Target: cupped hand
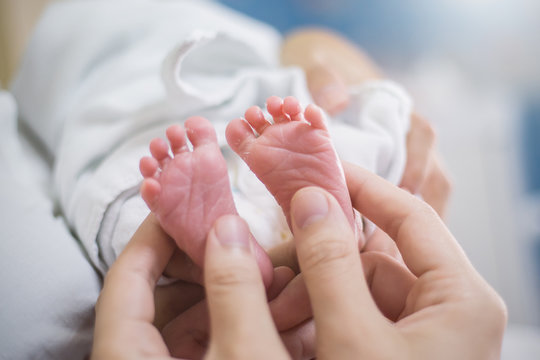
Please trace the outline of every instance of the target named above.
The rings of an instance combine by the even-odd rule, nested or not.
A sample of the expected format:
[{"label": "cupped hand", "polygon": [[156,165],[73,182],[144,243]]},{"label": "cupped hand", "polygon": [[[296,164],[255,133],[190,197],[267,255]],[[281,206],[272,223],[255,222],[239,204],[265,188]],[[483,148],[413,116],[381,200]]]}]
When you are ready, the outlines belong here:
[{"label": "cupped hand", "polygon": [[[164,234],[153,216],[149,216],[139,228],[127,246],[107,274],[96,308],[96,319],[92,359],[160,359],[171,358],[171,349],[174,355],[184,355],[193,358],[263,358],[276,359],[289,357],[285,345],[295,354],[294,358],[306,358],[305,352],[313,353],[314,333],[313,323],[308,321],[286,329],[278,335],[267,301],[267,295],[271,300],[280,294],[281,304],[296,304],[291,308],[273,310],[284,319],[300,304],[292,300],[295,291],[283,296],[282,291],[295,276],[292,270],[282,267],[275,269],[274,282],[265,290],[254,256],[244,241],[249,241],[247,226],[240,218],[232,216],[218,220],[208,237],[207,256],[204,279],[209,301],[201,301],[192,306],[200,298],[202,287],[192,283],[176,283],[169,287],[160,288],[164,297],[156,296],[156,284],[166,268],[170,268],[170,259],[178,253],[174,242]],[[173,301],[176,297],[176,303],[161,316],[161,320],[156,318],[156,301]],[[176,274],[194,281],[190,274],[200,274],[189,267],[175,267]],[[252,333],[256,333],[258,341],[253,341],[239,349],[231,345],[250,338]],[[212,337],[208,342],[208,308],[213,319],[211,323]],[[266,349],[263,355],[259,355],[261,347]],[[229,337],[239,340],[230,344]]]},{"label": "cupped hand", "polygon": [[168,350],[159,331],[152,323],[154,319],[154,289],[156,284],[173,253],[176,245],[166,236],[161,236],[161,229],[153,217],[148,217],[140,227],[124,250],[109,270],[105,278],[103,287],[96,306],[96,318],[91,359],[163,359],[170,358]]}]

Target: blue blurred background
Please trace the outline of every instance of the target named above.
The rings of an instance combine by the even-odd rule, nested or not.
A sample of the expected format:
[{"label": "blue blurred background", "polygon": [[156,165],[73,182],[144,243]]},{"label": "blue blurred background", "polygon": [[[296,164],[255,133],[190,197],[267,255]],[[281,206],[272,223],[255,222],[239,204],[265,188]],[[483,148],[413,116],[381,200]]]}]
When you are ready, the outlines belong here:
[{"label": "blue blurred background", "polygon": [[540,326],[540,26],[540,0],[411,0],[332,0],[221,0],[227,5],[273,25],[283,33],[304,25],[319,25],[335,29],[366,50],[386,72],[388,76],[404,84],[414,97],[417,110],[434,124],[439,134],[438,144],[442,157],[453,180],[454,192],[448,217],[449,226],[463,246],[476,267],[504,298],[508,305],[511,325]]}]

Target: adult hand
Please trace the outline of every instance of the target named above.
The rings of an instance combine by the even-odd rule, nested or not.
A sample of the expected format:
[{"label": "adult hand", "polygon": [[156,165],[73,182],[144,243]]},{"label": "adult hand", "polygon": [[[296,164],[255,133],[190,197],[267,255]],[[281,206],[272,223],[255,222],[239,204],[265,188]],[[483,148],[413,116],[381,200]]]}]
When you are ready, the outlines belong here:
[{"label": "adult hand", "polygon": [[[200,302],[178,316],[163,328],[164,341],[173,355],[179,357],[217,359],[229,358],[234,359],[272,359],[289,358],[288,352],[280,339],[267,303],[267,295],[272,298],[288,283],[294,275],[291,270],[284,268],[276,269],[273,285],[266,292],[250,243],[249,228],[245,222],[237,216],[229,215],[218,219],[209,233],[207,240],[204,274],[204,283],[208,299]],[[286,332],[282,336],[291,343],[297,339],[297,333]],[[298,334],[299,338],[308,335],[313,338],[314,334]],[[210,326],[210,342],[209,340],[208,322]],[[305,325],[302,330],[307,331]]]},{"label": "adult hand", "polygon": [[172,255],[175,248],[174,243],[166,236],[159,236],[161,229],[153,217],[148,217],[139,228],[127,246],[109,270],[105,278],[103,288],[96,305],[96,317],[92,355],[92,359],[164,359],[169,357],[169,352],[158,329],[152,324],[154,317],[154,290],[156,283]]},{"label": "adult hand", "polygon": [[440,216],[444,218],[451,190],[451,185],[448,177],[437,154],[435,147],[436,134],[430,123],[422,117],[415,113],[411,115],[410,129],[407,138],[407,160],[404,172],[400,186],[405,189],[414,194],[419,194]]},{"label": "adult hand", "polygon": [[314,188],[301,189],[290,204],[298,258],[312,303],[317,333],[317,358],[397,358],[426,359],[438,358],[461,359],[498,358],[506,319],[506,310],[502,300],[474,269],[458,244],[433,209],[417,198],[356,166],[344,164],[354,207],[394,239],[407,266],[416,277],[409,290],[403,293],[404,306],[395,324],[390,324],[376,307],[363,276],[362,264],[357,254],[355,240],[339,205],[326,191]]},{"label": "adult hand", "polygon": [[[271,285],[266,291],[266,298],[272,319],[282,341],[290,356],[294,359],[312,359],[315,355],[315,335],[309,298],[301,275],[297,275],[287,267],[276,267],[274,271],[273,281]],[[178,312],[162,329],[161,333],[168,348],[172,355],[179,358],[202,359],[209,349],[210,328],[210,317],[208,311],[208,305],[205,299],[189,308]],[[248,271],[257,271],[256,267]],[[225,264],[221,266],[229,266]]]},{"label": "adult hand", "polygon": [[[476,272],[455,240],[432,209],[414,196],[357,167],[344,164],[354,206],[394,238],[412,275],[405,273],[400,265],[384,254],[366,253],[358,256],[354,235],[338,203],[326,192],[315,187],[300,190],[292,200],[291,211],[298,257],[313,309],[317,334],[316,358],[495,358],[499,355],[506,318],[505,308],[500,298]],[[271,321],[261,281],[256,271],[256,262],[250,259],[250,249],[238,243],[239,239],[246,239],[247,226],[235,216],[220,220],[230,229],[224,239],[234,238],[236,242],[218,241],[223,235],[221,228],[210,236],[206,261],[211,271],[206,278],[207,282],[212,334],[209,354],[218,357],[231,356],[235,358],[286,357]],[[394,314],[385,317],[382,308]],[[261,331],[250,332],[254,327]],[[374,299],[386,299],[385,303]],[[396,320],[392,325],[388,318]],[[216,336],[223,340],[215,341]]]},{"label": "adult hand", "polygon": [[[165,275],[178,281],[166,286],[158,286],[154,291],[155,312],[153,325],[159,329],[172,356],[183,358],[198,359],[203,357],[208,348],[209,330],[208,308],[204,299],[204,282],[202,270],[190,260],[188,256],[180,250],[176,248],[164,271]],[[313,358],[315,351],[315,339],[314,328],[309,300],[302,275],[297,275],[289,267],[297,267],[296,256],[294,252],[290,257],[279,254],[269,254],[275,266],[272,284],[267,288],[267,299],[271,314],[284,344],[293,359],[308,359]],[[161,237],[163,242],[168,237],[164,232],[156,231],[153,235]],[[153,221],[158,226],[157,221]]]},{"label": "adult hand", "polygon": [[[247,224],[235,216],[219,220],[209,236],[208,264],[204,274],[208,292],[217,294],[208,296],[218,298],[218,305],[210,304],[210,309],[217,308],[211,318],[230,317],[235,309],[241,316],[236,320],[218,320],[218,323],[236,324],[239,333],[226,329],[219,328],[208,345],[208,321],[206,300],[191,306],[201,297],[201,288],[189,283],[176,283],[168,287],[155,289],[156,283],[176,252],[176,247],[173,241],[161,231],[159,223],[150,215],[139,228],[128,245],[108,272],[96,308],[96,320],[92,358],[97,359],[169,358],[171,349],[173,353],[187,354],[191,357],[202,358],[210,347],[209,358],[222,357],[243,358],[231,355],[238,350],[227,345],[226,337],[233,335],[243,339],[248,328],[240,326],[251,321],[254,327],[260,327],[260,316],[265,316],[266,321],[261,329],[270,329],[272,334],[262,340],[273,349],[278,345],[279,351],[267,351],[268,358],[288,357],[285,347],[279,342],[266,301],[266,296],[272,299],[279,295],[280,301],[275,312],[283,319],[288,318],[287,314],[294,313],[295,307],[286,307],[292,303],[299,305],[297,301],[293,301],[294,291],[284,295],[283,288],[296,281],[290,281],[294,276],[292,270],[282,267],[275,270],[273,282],[266,294],[255,259],[250,258],[250,250],[234,244],[223,245],[216,240],[217,230],[222,238],[230,225],[239,240],[246,239]],[[286,329],[279,335],[296,358],[305,358],[304,352],[314,353],[314,328],[312,322],[306,322]],[[167,301],[161,320],[155,318],[158,313],[154,310],[160,301]],[[243,349],[246,358],[261,358],[261,356],[252,356],[257,343]],[[230,286],[231,296],[222,298],[231,309],[221,307],[221,297]],[[243,296],[246,291],[254,298]],[[166,296],[157,296],[159,290]],[[267,339],[274,339],[273,343],[267,343]],[[169,320],[180,313],[174,321]],[[243,261],[247,256],[251,261]],[[263,312],[257,311],[262,306]]]}]

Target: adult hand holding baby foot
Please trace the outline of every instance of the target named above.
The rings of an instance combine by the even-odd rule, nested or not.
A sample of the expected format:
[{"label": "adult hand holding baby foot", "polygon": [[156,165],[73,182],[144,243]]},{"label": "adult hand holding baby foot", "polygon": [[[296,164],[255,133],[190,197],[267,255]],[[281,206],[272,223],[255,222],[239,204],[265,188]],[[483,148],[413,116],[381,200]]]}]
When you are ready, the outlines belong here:
[{"label": "adult hand holding baby foot", "polygon": [[[369,288],[363,280],[362,262],[354,251],[355,241],[335,200],[321,189],[309,188],[299,191],[292,202],[291,211],[298,257],[312,304],[317,334],[317,359],[333,358],[468,359],[499,358],[506,317],[506,309],[501,299],[474,269],[456,241],[433,210],[419,199],[354,165],[344,164],[354,207],[394,239],[408,267],[416,277],[409,290],[403,293],[403,307],[397,321],[393,325],[379,312],[369,290],[381,284],[372,283]],[[387,273],[385,278],[391,277],[392,273]]]},{"label": "adult hand holding baby foot", "polygon": [[[444,358],[498,358],[506,319],[504,303],[474,269],[458,244],[432,209],[423,202],[359,167],[344,164],[354,206],[395,240],[405,262],[414,275],[409,288],[401,294],[403,306],[396,322],[392,325],[380,312],[369,291],[380,284],[375,276],[369,286],[364,280],[363,264],[356,250],[356,241],[340,205],[330,194],[319,188],[305,188],[297,192],[291,202],[291,216],[298,256],[313,309],[317,335],[316,358],[400,358],[421,359]],[[205,276],[211,323],[211,336],[207,358],[261,359],[277,359],[289,357],[273,325],[267,303],[261,276],[251,248],[246,224],[234,214],[217,219],[207,239]],[[107,277],[97,310],[93,358],[165,358],[168,354],[162,338],[151,324],[153,307],[151,294],[156,281],[173,251],[170,243],[157,243],[141,234],[136,235]],[[391,278],[393,273],[389,269],[380,280]]]}]

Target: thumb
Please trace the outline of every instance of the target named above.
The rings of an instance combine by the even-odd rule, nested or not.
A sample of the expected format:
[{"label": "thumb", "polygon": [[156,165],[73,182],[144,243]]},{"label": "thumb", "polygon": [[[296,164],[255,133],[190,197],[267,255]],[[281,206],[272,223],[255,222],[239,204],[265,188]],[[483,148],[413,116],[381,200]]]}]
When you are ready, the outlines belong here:
[{"label": "thumb", "polygon": [[[308,186],[298,191],[291,201],[291,211],[293,232],[300,266],[311,302],[317,330],[317,346],[320,358],[334,358],[336,354],[342,354],[337,357],[361,358],[369,352],[372,345],[371,340],[384,335],[387,329],[386,322],[373,301],[366,283],[354,233],[340,205],[334,197],[323,189]],[[358,339],[367,340],[359,343]]]},{"label": "thumb", "polygon": [[280,340],[272,320],[266,299],[265,289],[250,241],[250,233],[247,225],[239,216],[227,215],[218,219],[208,235],[205,262],[204,274],[210,318],[210,330],[211,338],[208,358],[233,358],[244,359],[260,358],[260,354],[266,354],[269,359],[280,358],[286,358],[286,351]]}]

